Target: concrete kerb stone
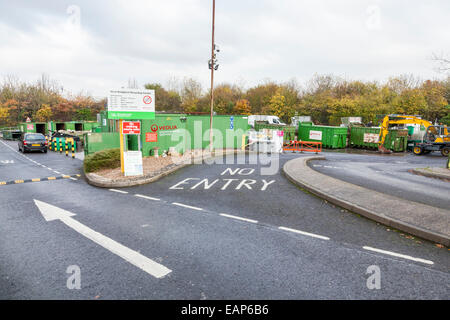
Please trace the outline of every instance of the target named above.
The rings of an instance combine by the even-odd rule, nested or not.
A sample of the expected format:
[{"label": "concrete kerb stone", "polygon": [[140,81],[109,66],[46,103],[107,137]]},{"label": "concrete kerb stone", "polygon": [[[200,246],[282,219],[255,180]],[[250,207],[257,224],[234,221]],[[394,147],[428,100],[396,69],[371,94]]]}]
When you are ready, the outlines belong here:
[{"label": "concrete kerb stone", "polygon": [[450,170],[445,168],[415,168],[417,169],[412,169],[409,171],[415,174],[425,176],[427,177],[440,179],[445,181],[450,182]]},{"label": "concrete kerb stone", "polygon": [[92,185],[97,187],[108,188],[118,188],[136,186],[151,183],[156,181],[174,172],[187,166],[201,162],[213,158],[233,154],[248,154],[248,152],[239,150],[231,150],[227,151],[216,151],[211,154],[207,153],[192,158],[159,174],[152,176],[154,175],[135,177],[130,177],[130,179],[124,180],[115,180],[106,178],[101,176],[94,173],[85,173],[84,175],[88,183]]},{"label": "concrete kerb stone", "polygon": [[303,157],[291,160],[286,163],[283,168],[283,173],[291,182],[308,191],[334,204],[353,212],[361,215],[390,227],[395,228],[424,239],[450,246],[450,211],[406,200],[371,190],[327,176],[310,168],[307,163],[312,160],[325,160],[324,156],[314,156],[310,157]]}]

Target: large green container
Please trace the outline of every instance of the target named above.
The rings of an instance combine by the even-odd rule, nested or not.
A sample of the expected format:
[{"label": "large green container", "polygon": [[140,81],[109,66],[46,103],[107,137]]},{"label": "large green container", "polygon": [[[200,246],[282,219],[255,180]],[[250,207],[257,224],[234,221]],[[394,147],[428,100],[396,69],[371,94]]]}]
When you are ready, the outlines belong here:
[{"label": "large green container", "polygon": [[68,122],[65,122],[65,130],[79,131],[83,131],[83,121],[72,121]]},{"label": "large green container", "polygon": [[302,125],[300,122],[298,133],[298,140],[305,141],[310,141],[321,142],[324,148],[336,149],[345,148],[347,145],[347,136],[348,132],[346,127],[320,126]]},{"label": "large green container", "polygon": [[94,129],[98,127],[101,125],[97,122],[93,121],[84,121],[82,124],[82,130],[85,131],[89,131],[93,132],[96,130]]},{"label": "large green container", "polygon": [[254,130],[259,131],[262,129],[270,129],[282,131],[284,132],[283,141],[286,142],[296,140],[296,130],[297,128],[293,126],[283,126],[272,124],[268,124],[264,122],[255,122]]},{"label": "large green container", "polygon": [[355,148],[374,149],[378,149],[379,143],[378,145],[380,131],[380,127],[361,127],[351,126],[350,131],[349,146]]},{"label": "large green container", "polygon": [[21,136],[22,132],[17,128],[3,128],[2,131],[2,135],[3,139],[8,140],[19,140]]},{"label": "large green container", "polygon": [[408,142],[408,129],[390,129],[385,139],[384,146],[387,149],[391,150],[395,152],[403,152],[407,150]]},{"label": "large green container", "polygon": [[55,131],[63,130],[67,130],[67,122],[54,121],[50,121],[48,124],[48,130]]},{"label": "large green container", "polygon": [[19,124],[19,127],[22,132],[29,133],[40,133],[45,135],[48,134],[48,124],[44,122],[24,122]]}]

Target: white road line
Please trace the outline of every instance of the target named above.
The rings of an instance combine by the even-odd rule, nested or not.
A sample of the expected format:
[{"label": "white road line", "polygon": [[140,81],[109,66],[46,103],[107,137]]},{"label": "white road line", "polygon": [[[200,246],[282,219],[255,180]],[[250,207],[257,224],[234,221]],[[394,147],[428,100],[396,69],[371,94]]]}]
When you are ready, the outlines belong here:
[{"label": "white road line", "polygon": [[139,194],[135,194],[136,197],[142,198],[155,201],[160,201],[160,199],[159,198],[155,198]]},{"label": "white road line", "polygon": [[58,220],[62,222],[77,232],[125,260],[149,274],[157,278],[162,278],[173,271],[150,259],[136,251],[129,248],[102,234],[80,223],[72,218],[75,214],[49,204],[36,200],[34,200],[44,218],[48,222]]},{"label": "white road line", "polygon": [[53,171],[56,172],[54,173],[61,174],[61,173],[57,171]]},{"label": "white road line", "polygon": [[330,238],[323,236],[310,233],[294,229],[283,227],[279,227],[280,230],[289,231],[295,233],[301,234],[307,236],[308,236],[325,240],[330,240]]},{"label": "white road line", "polygon": [[227,214],[221,213],[220,215],[224,217],[225,217],[238,220],[244,221],[252,223],[258,223],[258,221],[256,220],[249,219],[240,217]]},{"label": "white road line", "polygon": [[120,193],[124,194],[128,194],[128,192],[120,190],[113,189],[109,189],[109,191]]},{"label": "white road line", "polygon": [[78,180],[78,179],[71,177],[69,179],[76,181]]},{"label": "white road line", "polygon": [[171,204],[175,205],[191,209],[199,211],[203,211],[203,209],[201,208],[196,207],[183,204],[175,202]]},{"label": "white road line", "polygon": [[418,262],[421,262],[427,264],[432,265],[435,263],[432,261],[423,259],[401,254],[396,253],[388,251],[370,247],[366,246],[364,246],[363,249],[374,252],[381,253],[389,255],[406,259]]}]

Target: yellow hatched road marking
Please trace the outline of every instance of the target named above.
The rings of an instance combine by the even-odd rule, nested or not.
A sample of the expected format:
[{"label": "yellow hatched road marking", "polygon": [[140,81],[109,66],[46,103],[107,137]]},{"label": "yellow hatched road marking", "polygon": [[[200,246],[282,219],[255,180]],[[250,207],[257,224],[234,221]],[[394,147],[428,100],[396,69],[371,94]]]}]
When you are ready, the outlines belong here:
[{"label": "yellow hatched road marking", "polygon": [[24,180],[15,180],[14,183],[18,184],[23,183],[24,183]]},{"label": "yellow hatched road marking", "polygon": [[40,179],[32,179],[32,182],[39,182],[42,180]]},{"label": "yellow hatched road marking", "polygon": [[56,180],[56,177],[49,177],[46,179],[51,180]]}]

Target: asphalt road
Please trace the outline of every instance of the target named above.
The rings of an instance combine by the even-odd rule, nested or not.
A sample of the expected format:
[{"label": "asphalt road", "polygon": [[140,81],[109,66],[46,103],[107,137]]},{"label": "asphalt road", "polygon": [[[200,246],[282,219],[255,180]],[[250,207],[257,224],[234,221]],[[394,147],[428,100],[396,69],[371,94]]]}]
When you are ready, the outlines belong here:
[{"label": "asphalt road", "polygon": [[393,195],[397,197],[441,208],[450,209],[450,184],[445,181],[412,174],[410,170],[415,168],[438,167],[445,167],[447,159],[436,152],[428,155],[416,156],[412,153],[387,155],[360,154],[328,153],[326,161],[314,161],[310,162],[310,167],[322,173],[369,189]]},{"label": "asphalt road", "polygon": [[[230,163],[200,164],[187,167],[152,184],[118,190],[103,189],[90,186],[83,179],[73,177],[81,172],[82,161],[54,153],[22,155],[16,152],[16,142],[0,142],[0,181],[24,180],[69,174],[72,178],[35,182],[0,185],[0,299],[353,299],[448,299],[450,290],[450,262],[448,250],[423,240],[415,239],[336,207],[295,187],[280,172],[281,166],[288,160],[300,155],[287,154],[271,162],[273,174],[266,174],[268,164],[255,163],[247,157],[229,157]],[[46,221],[34,200],[65,210],[66,218]],[[367,288],[368,269],[372,265],[380,269],[380,289]],[[81,289],[69,289],[66,282],[73,274],[66,272],[71,265],[79,268]],[[154,267],[144,268],[153,262],[171,271],[161,279],[151,274]],[[49,215],[57,216],[60,211],[46,207]],[[334,153],[326,153],[327,158],[340,157]],[[388,252],[372,252],[367,246]]]}]

